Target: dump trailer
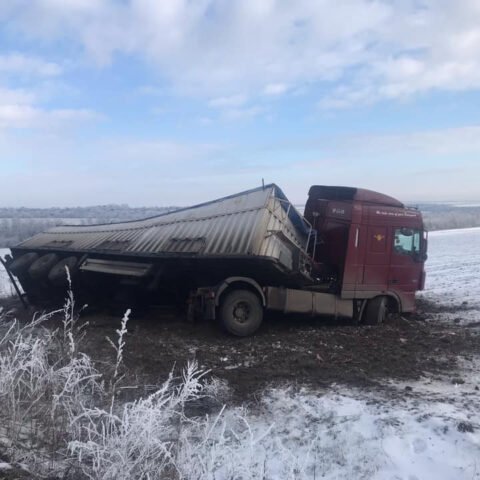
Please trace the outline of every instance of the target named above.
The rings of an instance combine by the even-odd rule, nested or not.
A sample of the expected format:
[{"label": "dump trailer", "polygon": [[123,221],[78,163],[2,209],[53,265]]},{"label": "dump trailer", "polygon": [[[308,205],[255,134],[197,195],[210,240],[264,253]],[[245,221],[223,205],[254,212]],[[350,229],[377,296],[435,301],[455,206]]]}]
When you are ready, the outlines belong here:
[{"label": "dump trailer", "polygon": [[150,303],[185,303],[190,318],[218,319],[228,332],[241,336],[253,334],[261,324],[265,310],[351,318],[368,323],[382,323],[389,311],[409,312],[414,309],[415,292],[423,288],[425,277],[423,266],[426,259],[427,239],[423,226],[421,213],[386,195],[358,188],[319,186],[311,187],[303,216],[297,211],[277,185],[271,184],[212,201],[137,221],[85,226],[60,226],[39,234],[12,248],[5,262],[9,273],[17,279],[31,303],[62,298],[71,278],[75,290],[90,302],[113,301],[123,298]]}]

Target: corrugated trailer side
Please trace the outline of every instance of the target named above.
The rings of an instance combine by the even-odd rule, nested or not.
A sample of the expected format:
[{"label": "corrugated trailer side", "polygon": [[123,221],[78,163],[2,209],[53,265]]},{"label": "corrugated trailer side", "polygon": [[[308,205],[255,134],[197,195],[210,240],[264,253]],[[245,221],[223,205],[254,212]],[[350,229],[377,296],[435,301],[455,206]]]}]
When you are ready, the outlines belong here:
[{"label": "corrugated trailer side", "polygon": [[283,248],[282,241],[278,241],[278,235],[284,236],[283,243],[289,244],[289,248],[306,249],[310,229],[308,225],[289,203],[279,188],[275,185],[266,186],[189,208],[179,210],[144,220],[111,224],[83,226],[60,226],[39,234],[25,241],[12,249],[16,255],[25,250],[77,252],[90,254],[111,252],[120,255],[150,256],[193,254],[201,256],[259,255],[279,259]]},{"label": "corrugated trailer side", "polygon": [[[272,184],[216,200],[143,220],[109,224],[82,226],[60,226],[39,234],[11,249],[15,260],[10,264],[24,289],[32,298],[48,296],[58,290],[54,277],[64,277],[64,263],[77,275],[77,286],[88,275],[88,285],[95,285],[96,290],[108,289],[107,283],[116,281],[115,276],[124,283],[141,283],[146,288],[153,289],[174,284],[191,288],[199,285],[213,284],[226,276],[249,276],[263,283],[296,285],[310,282],[307,249],[311,232],[310,226],[288,201],[278,186]],[[32,261],[29,265],[24,261],[29,254]]]}]

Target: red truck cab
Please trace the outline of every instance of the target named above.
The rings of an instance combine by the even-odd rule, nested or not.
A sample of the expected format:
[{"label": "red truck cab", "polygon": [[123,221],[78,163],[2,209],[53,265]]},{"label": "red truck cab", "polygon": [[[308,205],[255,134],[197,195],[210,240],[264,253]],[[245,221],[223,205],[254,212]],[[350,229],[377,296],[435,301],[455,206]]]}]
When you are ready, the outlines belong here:
[{"label": "red truck cab", "polygon": [[311,186],[304,216],[312,224],[317,236],[313,250],[314,274],[320,277],[328,278],[335,292],[343,299],[371,299],[379,297],[388,298],[390,307],[402,312],[414,311],[415,301],[415,291],[423,289],[425,280],[424,263],[427,257],[427,235],[424,229],[421,212],[416,209],[407,207],[399,201],[389,196],[369,190],[349,187],[325,186]]}]

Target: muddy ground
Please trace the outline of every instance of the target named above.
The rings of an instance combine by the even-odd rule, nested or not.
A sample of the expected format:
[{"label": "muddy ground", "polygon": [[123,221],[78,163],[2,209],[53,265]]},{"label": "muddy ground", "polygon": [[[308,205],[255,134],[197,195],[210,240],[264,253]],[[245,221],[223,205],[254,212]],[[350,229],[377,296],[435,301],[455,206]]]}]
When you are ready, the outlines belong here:
[{"label": "muddy ground", "polygon": [[[480,339],[478,323],[464,326],[434,322],[429,318],[445,308],[419,300],[417,313],[406,317],[398,316],[379,326],[359,326],[351,323],[294,316],[269,315],[258,333],[250,338],[238,338],[227,335],[214,323],[204,322],[189,324],[183,315],[170,310],[153,308],[145,312],[132,312],[128,326],[124,358],[127,375],[125,383],[133,387],[130,392],[143,393],[162,383],[174,366],[178,371],[190,360],[196,359],[201,366],[212,371],[213,375],[228,382],[236,401],[250,401],[265,387],[287,383],[323,387],[336,383],[358,386],[381,386],[391,380],[413,381],[423,376],[433,377],[447,373],[451,375],[454,383],[462,383],[461,373],[457,373],[457,356],[468,359],[480,351]],[[84,311],[80,319],[89,323],[82,349],[96,361],[102,372],[112,367],[115,353],[106,336],[115,341],[122,314],[103,311]],[[17,316],[27,320],[32,312],[25,312],[15,300],[3,301],[4,307],[17,309]],[[459,316],[469,305],[460,305],[455,309]],[[52,327],[59,320],[52,320]]]}]

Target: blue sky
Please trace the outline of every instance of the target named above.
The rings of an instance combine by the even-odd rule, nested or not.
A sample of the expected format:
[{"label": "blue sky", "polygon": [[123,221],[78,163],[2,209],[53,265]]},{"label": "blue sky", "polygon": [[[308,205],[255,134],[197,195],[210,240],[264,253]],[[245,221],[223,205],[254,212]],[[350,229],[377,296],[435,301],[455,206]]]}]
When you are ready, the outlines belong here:
[{"label": "blue sky", "polygon": [[294,203],[303,204],[310,184],[352,185],[381,191],[407,201],[480,199],[480,2],[476,0],[341,0],[277,0],[10,0],[0,3],[0,206],[62,206],[119,203],[134,205],[188,205],[261,185],[261,180],[278,183]]}]

